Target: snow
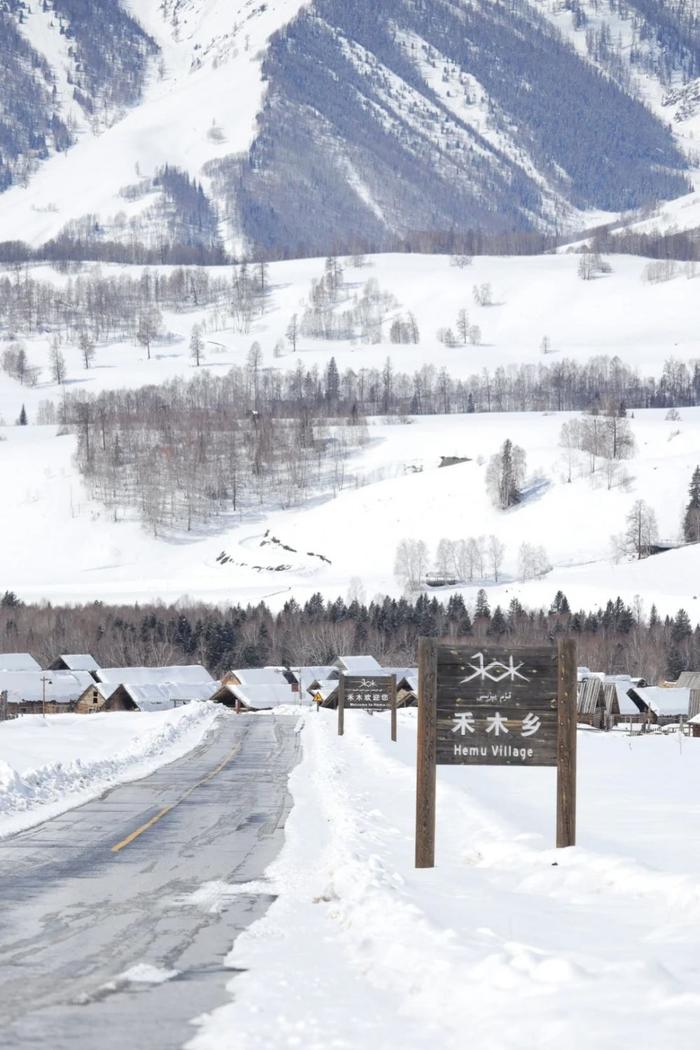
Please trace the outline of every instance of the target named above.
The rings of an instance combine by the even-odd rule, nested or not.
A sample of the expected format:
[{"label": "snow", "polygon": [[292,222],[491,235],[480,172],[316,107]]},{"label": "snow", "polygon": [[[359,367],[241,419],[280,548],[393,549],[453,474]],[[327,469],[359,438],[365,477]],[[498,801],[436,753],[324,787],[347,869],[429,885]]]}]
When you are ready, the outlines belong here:
[{"label": "snow", "polygon": [[2,653],[0,656],[0,670],[4,671],[13,672],[35,671],[42,672],[39,664],[29,653]]},{"label": "snow", "polygon": [[88,687],[94,685],[94,680],[88,671],[37,671],[20,671],[0,672],[0,690],[7,692],[9,703],[28,701],[41,701],[45,698],[47,702],[60,703],[69,703],[76,700]]},{"label": "snow", "polygon": [[49,819],[97,797],[118,784],[143,778],[161,766],[183,756],[202,741],[222,715],[221,707],[207,703],[194,703],[163,713],[116,713],[85,715],[26,716],[0,724],[0,837],[11,835]]},{"label": "snow", "polygon": [[[578,846],[564,851],[554,850],[554,770],[439,768],[436,868],[414,870],[415,711],[399,712],[399,744],[390,744],[388,716],[352,715],[340,740],[332,713],[308,714],[303,730],[304,758],[290,780],[294,801],[282,852],[261,881],[229,890],[278,896],[264,917],[239,936],[226,964],[237,972],[230,982],[231,1003],[200,1019],[188,1050],[219,1050],[234,1043],[239,1050],[259,1050],[287,1046],[423,1050],[437,1046],[460,1049],[467,1043],[488,1050],[616,1050],[621,1046],[690,1050],[697,1045],[700,893],[696,879],[700,844],[689,832],[700,812],[700,740],[580,732]],[[202,906],[225,899],[226,886],[208,884],[201,889]]]},{"label": "snow", "polygon": [[[613,564],[610,537],[624,529],[624,517],[636,499],[644,499],[656,510],[662,539],[676,540],[691,473],[698,461],[700,409],[682,408],[679,422],[666,421],[664,410],[638,410],[630,421],[638,452],[626,465],[629,484],[608,490],[603,479],[576,474],[569,485],[558,445],[561,427],[571,414],[501,413],[415,418],[407,425],[381,419],[370,420],[368,444],[347,461],[345,486],[334,500],[324,491],[298,507],[265,506],[252,514],[223,515],[211,529],[154,539],[124,507],[115,515],[89,497],[74,463],[75,437],[35,423],[39,401],[60,398],[61,388],[45,380],[50,336],[27,341],[27,359],[45,369],[38,386],[30,389],[0,372],[0,413],[11,423],[25,402],[31,425],[0,429],[0,489],[13,512],[0,523],[2,584],[25,600],[126,602],[191,598],[216,602],[265,600],[277,607],[293,596],[302,601],[318,590],[329,597],[346,596],[359,576],[366,598],[402,591],[392,572],[396,547],[402,538],[424,539],[433,553],[439,539],[497,534],[507,547],[502,581],[477,581],[463,593],[471,601],[478,586],[488,585],[493,603],[517,597],[526,604],[549,604],[557,589],[563,589],[573,605],[589,607],[617,594],[674,615],[682,605],[695,620],[698,598],[687,582],[698,578],[700,549],[684,548],[640,562]],[[422,339],[418,346],[301,340],[298,351],[273,359],[272,348],[308,295],[310,281],[322,272],[323,260],[290,261],[270,266],[270,308],[247,335],[221,327],[202,310],[166,314],[165,322],[175,338],[148,361],[143,349],[123,343],[99,346],[94,369],[82,368],[77,347],[65,347],[70,388],[92,393],[195,375],[188,348],[189,330],[196,321],[208,320],[206,366],[215,376],[244,363],[252,340],[261,342],[264,366],[289,371],[298,363],[323,370],[333,355],[340,369],[382,368],[388,356],[395,370],[410,373],[427,365],[462,378],[499,367],[552,365],[566,357],[582,363],[602,355],[615,356],[644,375],[659,375],[668,357],[688,362],[700,358],[696,282],[681,275],[656,285],[641,280],[647,259],[613,257],[613,274],[588,282],[577,278],[577,256],[478,258],[466,269],[453,267],[445,256],[386,256],[373,257],[367,267],[345,269],[351,294],[372,277],[416,315]],[[524,505],[505,514],[495,511],[486,495],[485,464],[507,436],[526,450],[531,487]],[[253,563],[267,527],[288,546],[323,553],[333,564],[295,554],[293,568],[282,573],[261,572],[215,560],[223,548],[237,562]],[[445,347],[434,334],[465,306],[483,331],[484,346]],[[554,569],[546,578],[524,582],[517,579],[519,546],[524,542],[544,546]],[[472,304],[472,284],[491,283],[496,306],[482,307]],[[472,461],[438,470],[441,457],[455,454]],[[102,267],[102,274],[141,273],[140,268]],[[43,266],[33,271],[60,282],[66,279]],[[546,332],[554,352],[543,356],[539,345]]]},{"label": "snow", "polygon": [[293,704],[296,699],[297,704],[310,703],[310,699],[306,696],[293,693],[291,686],[285,683],[281,685],[277,684],[229,685],[225,687],[230,691],[232,698],[237,698],[248,707],[253,710],[264,710],[281,708]]},{"label": "snow", "polygon": [[96,675],[100,682],[117,686],[123,683],[131,685],[166,685],[173,683],[196,685],[214,686],[218,684],[204,667],[200,665],[176,665],[157,667],[122,667],[98,668]]},{"label": "snow", "polygon": [[[96,213],[105,220],[127,210],[119,191],[167,164],[179,167],[206,184],[201,171],[206,162],[247,149],[252,140],[264,90],[260,67],[263,47],[273,33],[296,15],[304,0],[274,0],[254,5],[247,0],[192,0],[179,4],[178,26],[166,18],[160,0],[131,0],[125,5],[157,43],[161,52],[153,61],[151,77],[141,103],[108,128],[95,133],[81,121],[78,142],[66,152],[48,158],[25,186],[15,186],[0,196],[0,227],[6,240],[19,239],[36,246],[57,235],[68,222]],[[46,13],[35,12],[25,27],[26,36],[50,61],[58,79],[59,93],[68,101],[65,46],[58,27]],[[216,137],[209,134],[213,127],[218,128]]]}]

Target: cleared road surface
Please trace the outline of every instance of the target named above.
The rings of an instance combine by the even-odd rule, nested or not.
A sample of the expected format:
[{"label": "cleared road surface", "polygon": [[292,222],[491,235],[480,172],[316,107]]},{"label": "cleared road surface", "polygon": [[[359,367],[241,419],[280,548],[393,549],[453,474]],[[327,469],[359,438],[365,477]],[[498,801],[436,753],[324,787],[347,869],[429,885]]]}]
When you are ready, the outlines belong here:
[{"label": "cleared road surface", "polygon": [[[213,735],[193,752],[145,779],[107,792],[102,798],[0,843],[0,1045],[5,1050],[40,1047],[45,1050],[175,1050],[196,1033],[189,1021],[230,999],[224,988],[233,975],[223,961],[238,933],[263,913],[273,898],[267,893],[248,893],[235,887],[260,878],[282,844],[284,822],[289,811],[288,776],[300,754],[295,716],[222,716]],[[178,973],[162,984],[132,978],[154,977],[165,971]]]}]

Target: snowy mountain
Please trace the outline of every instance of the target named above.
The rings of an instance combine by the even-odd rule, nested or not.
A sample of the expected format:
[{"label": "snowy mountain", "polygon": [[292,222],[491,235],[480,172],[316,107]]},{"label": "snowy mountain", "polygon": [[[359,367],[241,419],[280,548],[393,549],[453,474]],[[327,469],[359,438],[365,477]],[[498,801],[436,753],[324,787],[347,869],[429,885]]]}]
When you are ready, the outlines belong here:
[{"label": "snowy mountain", "polygon": [[[0,241],[24,241],[35,246],[60,237],[62,249],[78,256],[96,244],[120,246],[123,258],[166,260],[174,256],[215,261],[224,250],[264,251],[273,256],[325,251],[334,244],[385,247],[405,240],[416,246],[457,233],[576,229],[690,191],[687,126],[694,112],[692,82],[700,73],[697,7],[681,0],[562,0],[431,0],[427,2],[355,0],[271,0],[266,5],[240,0],[1,0],[0,10]],[[680,92],[675,121],[662,103]]]}]

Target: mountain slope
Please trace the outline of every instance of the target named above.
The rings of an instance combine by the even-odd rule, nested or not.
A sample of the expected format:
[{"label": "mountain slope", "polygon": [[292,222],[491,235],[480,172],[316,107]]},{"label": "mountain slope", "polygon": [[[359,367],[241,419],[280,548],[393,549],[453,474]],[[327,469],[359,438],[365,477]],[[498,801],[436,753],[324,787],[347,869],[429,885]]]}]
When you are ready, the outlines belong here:
[{"label": "mountain slope", "polygon": [[[214,262],[224,248],[286,255],[357,243],[383,247],[430,232],[576,229],[660,199],[671,199],[689,191],[685,160],[659,102],[668,88],[682,89],[698,69],[697,28],[686,3],[638,0],[633,4],[542,0],[387,0],[380,5],[366,0],[275,0],[260,5],[247,0],[0,0],[5,62],[0,77],[0,99],[5,104],[4,194],[0,194],[0,240],[25,240],[35,246],[60,237],[64,250],[79,255],[95,244],[145,247],[167,261],[171,248],[201,251]],[[192,187],[186,194],[169,194],[161,174],[166,166]],[[210,216],[203,226],[184,199],[194,194]]]}]

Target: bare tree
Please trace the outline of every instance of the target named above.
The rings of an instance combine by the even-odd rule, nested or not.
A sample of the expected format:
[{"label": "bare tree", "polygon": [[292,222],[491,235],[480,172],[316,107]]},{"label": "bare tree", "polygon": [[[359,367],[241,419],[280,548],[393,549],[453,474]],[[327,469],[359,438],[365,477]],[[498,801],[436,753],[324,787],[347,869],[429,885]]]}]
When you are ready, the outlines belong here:
[{"label": "bare tree", "polygon": [[162,326],[162,317],[159,309],[155,306],[150,306],[141,312],[139,316],[136,337],[138,343],[146,348],[147,352],[147,357],[150,361],[151,355],[151,348],[152,342],[159,336]]},{"label": "bare tree", "polygon": [[204,342],[202,338],[202,332],[201,325],[196,324],[191,328],[190,347],[190,356],[194,361],[196,367],[199,367],[204,355]]},{"label": "bare tree", "polygon": [[505,546],[496,535],[492,534],[488,538],[487,544],[488,548],[488,555],[494,581],[498,583],[500,571],[502,566],[505,553]]},{"label": "bare tree", "polygon": [[54,343],[51,348],[49,358],[51,375],[55,383],[60,384],[64,383],[66,376],[66,368],[65,359],[57,344]]},{"label": "bare tree", "polygon": [[394,574],[403,584],[407,590],[412,591],[419,589],[426,573],[428,561],[428,550],[424,540],[404,539],[398,545],[395,559]]},{"label": "bare tree", "polygon": [[95,344],[88,333],[87,329],[83,329],[80,333],[78,343],[85,369],[89,369],[92,362],[95,356]]},{"label": "bare tree", "polygon": [[652,508],[644,500],[638,499],[633,505],[626,517],[626,528],[623,538],[625,552],[639,559],[647,558],[652,552],[653,545],[658,541],[658,528],[655,514]]}]

